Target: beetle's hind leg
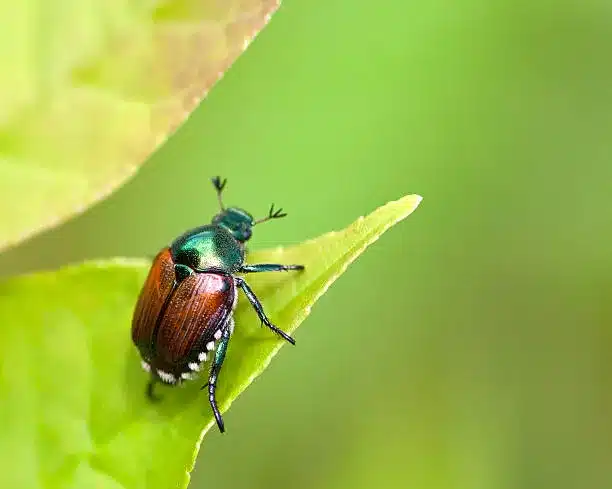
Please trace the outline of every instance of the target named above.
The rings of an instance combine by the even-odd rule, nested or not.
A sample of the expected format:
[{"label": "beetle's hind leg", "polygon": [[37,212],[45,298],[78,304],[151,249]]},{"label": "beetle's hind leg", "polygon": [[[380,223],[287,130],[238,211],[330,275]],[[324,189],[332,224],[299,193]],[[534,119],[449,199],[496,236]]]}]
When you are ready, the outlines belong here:
[{"label": "beetle's hind leg", "polygon": [[161,399],[161,397],[155,394],[155,385],[158,381],[156,377],[152,374],[146,387],[146,395],[148,399],[152,402],[159,402]]},{"label": "beetle's hind leg", "polygon": [[279,328],[272,324],[266,315],[263,309],[263,306],[250,287],[242,278],[236,276],[236,284],[242,289],[261,320],[266,326],[284,339],[293,345],[295,345],[295,340],[289,335]]},{"label": "beetle's hind leg", "polygon": [[216,394],[216,389],[219,373],[224,361],[231,334],[231,325],[232,319],[230,318],[224,328],[217,348],[215,352],[210,372],[208,383],[203,386],[202,389],[208,388],[209,400],[216,422],[221,433],[225,431],[223,419],[217,405]]}]

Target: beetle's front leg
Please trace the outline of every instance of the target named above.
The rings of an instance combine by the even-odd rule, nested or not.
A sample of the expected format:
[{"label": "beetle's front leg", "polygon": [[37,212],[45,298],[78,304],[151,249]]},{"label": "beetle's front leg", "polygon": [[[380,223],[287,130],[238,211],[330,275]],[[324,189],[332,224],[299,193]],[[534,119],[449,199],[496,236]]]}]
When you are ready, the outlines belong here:
[{"label": "beetle's front leg", "polygon": [[257,313],[261,321],[270,329],[295,346],[295,340],[289,335],[280,329],[273,325],[267,317],[259,300],[244,279],[237,277],[236,278],[237,285],[242,289]]},{"label": "beetle's front leg", "polygon": [[231,326],[228,324],[233,320],[230,318],[227,325],[223,330],[218,346],[215,353],[209,377],[209,381],[203,388],[208,387],[209,397],[209,401],[218,426],[221,433],[225,431],[222,417],[217,405],[216,396],[216,389],[219,373],[224,361],[232,330]]},{"label": "beetle's front leg", "polygon": [[254,265],[243,265],[239,271],[243,273],[271,272],[283,271],[300,270],[304,270],[304,265],[293,265],[271,264],[256,264]]}]

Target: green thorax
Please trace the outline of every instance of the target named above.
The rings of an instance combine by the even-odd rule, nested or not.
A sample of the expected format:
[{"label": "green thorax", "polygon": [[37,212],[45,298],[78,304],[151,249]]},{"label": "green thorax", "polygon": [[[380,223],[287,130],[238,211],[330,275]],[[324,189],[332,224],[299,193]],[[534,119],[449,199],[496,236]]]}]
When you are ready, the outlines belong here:
[{"label": "green thorax", "polygon": [[244,245],[237,240],[226,228],[214,224],[199,227],[188,231],[174,241],[170,249],[175,263],[185,265],[196,271],[216,270],[231,273],[237,271],[244,261]]}]

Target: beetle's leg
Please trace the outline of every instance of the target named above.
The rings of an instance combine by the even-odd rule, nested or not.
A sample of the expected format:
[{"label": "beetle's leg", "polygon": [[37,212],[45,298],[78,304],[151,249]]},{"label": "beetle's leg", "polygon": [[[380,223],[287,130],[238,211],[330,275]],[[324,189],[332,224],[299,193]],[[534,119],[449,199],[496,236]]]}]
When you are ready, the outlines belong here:
[{"label": "beetle's leg", "polygon": [[219,373],[222,367],[231,334],[231,328],[226,326],[223,330],[217,349],[216,349],[209,377],[208,383],[203,386],[202,389],[208,387],[209,397],[209,401],[218,426],[221,433],[225,431],[223,419],[217,405],[216,396],[216,387]]},{"label": "beetle's leg", "polygon": [[253,265],[244,265],[240,268],[239,272],[244,273],[269,272],[285,271],[298,270],[304,270],[304,265],[293,265],[271,264],[255,264]]},{"label": "beetle's leg", "polygon": [[273,325],[267,317],[260,302],[252,290],[246,282],[241,277],[236,277],[236,281],[238,286],[243,290],[253,307],[256,311],[260,319],[266,326],[292,344],[295,345],[295,340],[289,335],[280,329]]},{"label": "beetle's leg", "polygon": [[151,375],[151,376],[148,383],[147,382],[146,392],[147,398],[152,402],[157,402],[161,400],[161,397],[157,396],[154,391],[154,387],[157,382],[157,378],[153,375]]}]

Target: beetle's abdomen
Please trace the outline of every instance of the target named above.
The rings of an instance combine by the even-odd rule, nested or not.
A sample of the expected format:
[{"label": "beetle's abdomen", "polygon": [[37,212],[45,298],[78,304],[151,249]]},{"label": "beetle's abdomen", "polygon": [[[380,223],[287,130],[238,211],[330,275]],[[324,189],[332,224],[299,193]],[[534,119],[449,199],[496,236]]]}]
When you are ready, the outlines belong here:
[{"label": "beetle's abdomen", "polygon": [[154,345],[155,355],[152,365],[175,375],[187,370],[184,367],[191,362],[197,362],[200,353],[205,353],[213,348],[206,348],[208,343],[220,337],[219,331],[232,313],[236,291],[233,277],[224,275],[207,273],[194,273],[181,282],[173,293],[160,322]]},{"label": "beetle's abdomen", "polygon": [[132,324],[132,339],[146,361],[152,356],[153,337],[155,332],[156,322],[162,311],[166,300],[170,295],[173,289],[175,280],[174,263],[169,248],[165,248],[155,257],[135,308]]},{"label": "beetle's abdomen", "polygon": [[233,277],[229,275],[193,272],[182,280],[177,280],[174,261],[170,251],[167,247],[156,256],[142,290],[135,309],[132,325],[132,338],[142,357],[146,368],[152,370],[163,382],[174,383],[183,378],[188,378],[190,372],[198,369],[199,365],[213,349],[214,341],[220,338],[220,330],[230,318],[235,304],[236,289]]}]

